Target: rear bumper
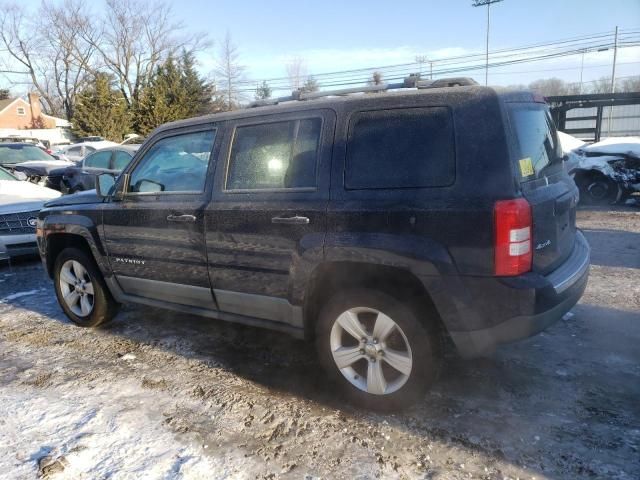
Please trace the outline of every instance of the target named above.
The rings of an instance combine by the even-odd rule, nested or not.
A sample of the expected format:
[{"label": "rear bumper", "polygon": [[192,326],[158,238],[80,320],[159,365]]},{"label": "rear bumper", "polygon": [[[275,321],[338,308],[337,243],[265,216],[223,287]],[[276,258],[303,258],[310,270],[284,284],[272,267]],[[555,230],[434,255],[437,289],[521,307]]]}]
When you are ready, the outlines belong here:
[{"label": "rear bumper", "polygon": [[493,299],[496,303],[512,298],[518,298],[518,305],[503,305],[505,310],[523,310],[529,313],[512,316],[486,328],[449,332],[451,338],[462,357],[473,357],[491,353],[498,345],[530,337],[542,331],[557,321],[577,303],[585,291],[588,279],[590,260],[590,247],[581,232],[577,232],[573,254],[557,269],[546,277],[534,274],[502,280],[502,284],[515,290],[515,294]]}]

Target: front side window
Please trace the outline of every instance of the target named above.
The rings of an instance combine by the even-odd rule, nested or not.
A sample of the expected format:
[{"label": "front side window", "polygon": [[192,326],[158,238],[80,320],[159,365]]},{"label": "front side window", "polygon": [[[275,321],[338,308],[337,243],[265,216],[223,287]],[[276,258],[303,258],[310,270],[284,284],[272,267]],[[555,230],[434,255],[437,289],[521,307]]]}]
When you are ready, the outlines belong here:
[{"label": "front side window", "polygon": [[198,193],[204,191],[207,171],[215,137],[215,130],[206,131],[176,135],[159,140],[150,148],[132,172],[129,191],[133,193],[158,192],[179,192]]},{"label": "front side window", "polygon": [[102,151],[93,154],[85,158],[84,163],[85,168],[92,168],[109,169],[109,167],[111,156],[111,151]]},{"label": "front side window", "polygon": [[294,120],[239,127],[236,130],[230,156],[226,187],[227,190],[295,189],[316,187],[316,168],[322,123],[320,117],[310,119]]},{"label": "front side window", "polygon": [[455,144],[450,110],[445,107],[421,108],[397,109],[363,112],[356,114],[352,120],[350,127],[345,176],[345,186],[349,189],[378,189],[434,187],[451,185],[455,179]]}]

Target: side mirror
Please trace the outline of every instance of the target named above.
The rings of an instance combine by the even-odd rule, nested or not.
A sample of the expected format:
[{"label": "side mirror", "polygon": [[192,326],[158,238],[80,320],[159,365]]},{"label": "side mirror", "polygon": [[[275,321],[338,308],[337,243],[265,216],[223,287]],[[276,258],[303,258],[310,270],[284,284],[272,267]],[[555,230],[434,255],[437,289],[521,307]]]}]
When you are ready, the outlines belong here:
[{"label": "side mirror", "polygon": [[95,183],[96,187],[97,195],[103,198],[109,197],[113,195],[115,188],[115,176],[110,173],[102,173],[98,175],[97,174]]},{"label": "side mirror", "polygon": [[28,180],[28,176],[23,172],[18,171],[14,171],[13,174],[18,180],[24,181]]}]

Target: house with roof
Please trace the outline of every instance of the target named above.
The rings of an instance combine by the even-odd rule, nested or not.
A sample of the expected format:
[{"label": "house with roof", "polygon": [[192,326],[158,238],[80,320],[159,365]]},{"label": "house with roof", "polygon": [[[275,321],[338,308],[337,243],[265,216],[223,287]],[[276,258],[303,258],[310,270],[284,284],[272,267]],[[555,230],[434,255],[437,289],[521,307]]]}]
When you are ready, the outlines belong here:
[{"label": "house with roof", "polygon": [[28,101],[21,97],[9,98],[0,101],[0,128],[19,129],[47,129],[66,126],[70,126],[69,122],[63,119],[51,116],[43,113],[40,102],[40,96],[33,92],[28,94]]},{"label": "house with roof", "polygon": [[30,92],[26,99],[21,97],[0,99],[0,137],[13,136],[32,137],[47,141],[52,144],[69,143],[73,136],[71,132],[71,123],[64,119],[48,115],[42,112],[40,97],[36,92]]}]

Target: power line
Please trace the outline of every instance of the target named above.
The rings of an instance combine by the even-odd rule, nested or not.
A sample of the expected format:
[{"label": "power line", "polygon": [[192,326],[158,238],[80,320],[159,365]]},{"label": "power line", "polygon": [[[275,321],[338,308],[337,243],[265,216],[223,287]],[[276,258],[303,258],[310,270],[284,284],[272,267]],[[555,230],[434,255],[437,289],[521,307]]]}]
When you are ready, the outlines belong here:
[{"label": "power line", "polygon": [[[488,67],[492,68],[546,60],[584,53],[585,49],[574,49],[569,51],[559,52],[518,59],[490,63]],[[434,74],[441,75],[476,71],[485,67],[483,64],[474,64],[472,65],[455,67],[451,68],[434,70]],[[351,86],[361,84],[367,81],[367,78],[357,77],[350,79],[337,79],[330,82],[323,83],[321,87]],[[386,81],[394,81],[401,80],[407,76],[411,72],[407,70],[385,77]],[[590,51],[598,51],[604,44],[593,46]],[[287,90],[288,87],[277,87],[271,87],[275,90]],[[256,90],[252,88],[242,89],[243,92],[251,92]],[[635,44],[640,46],[640,42]],[[500,72],[504,74],[508,72]]]},{"label": "power line", "polygon": [[[553,49],[548,50],[547,53],[541,52],[538,55],[521,58],[500,60],[492,62],[488,65],[492,68],[530,62],[581,54],[585,52],[594,52],[611,47],[613,45],[606,43],[592,44],[588,47],[573,48],[569,50],[557,51]],[[439,75],[475,71],[484,66],[478,63],[458,62],[458,64],[445,68],[434,69],[434,74]],[[368,81],[369,77],[358,75],[354,76],[330,79],[322,83],[322,87],[346,86],[360,84]],[[390,72],[380,69],[386,76],[387,81],[402,79],[412,71],[406,67],[396,71]],[[276,84],[270,83],[270,86],[275,90],[287,90],[289,85]],[[626,46],[640,45],[640,37],[638,41]],[[408,64],[408,66],[414,66],[414,64]]]},{"label": "power line", "polygon": [[[535,54],[536,56],[517,59],[513,63],[519,63],[557,56],[573,55],[577,53],[590,52],[612,48],[613,41],[607,42],[613,35],[609,33],[592,35],[529,46],[498,50],[489,54],[496,60]],[[379,71],[386,75],[405,75],[409,72],[411,67],[416,68],[416,62],[405,63],[385,66],[361,68],[317,74],[313,77],[320,82],[322,86],[348,85],[350,84],[366,82],[374,71]],[[434,69],[434,74],[451,73],[458,71],[477,70],[476,66],[465,66],[481,55],[477,53],[444,58],[434,61],[434,64],[443,66],[450,65],[448,69]],[[280,90],[285,90],[289,88],[287,77],[278,77],[266,80],[273,89]],[[628,38],[624,46],[634,46],[640,42],[640,36]],[[239,83],[248,87],[261,82],[262,80],[249,79]],[[508,64],[509,63],[490,63],[491,67]],[[538,51],[532,50],[544,46],[550,47]],[[581,39],[582,43],[576,44]],[[530,52],[524,52],[527,48]],[[556,53],[560,55],[550,55]]]},{"label": "power line", "polygon": [[[574,43],[580,41],[603,39],[607,37],[613,37],[612,32],[604,32],[580,37],[576,37],[549,42],[533,44],[505,49],[498,49],[489,52],[491,57],[501,53],[509,52],[513,52],[547,46]],[[376,66],[344,70],[314,74],[314,78],[319,79],[329,76],[342,75],[350,73],[371,72],[382,69],[387,70],[391,68],[416,66],[417,62],[402,63],[383,66]],[[441,64],[450,60],[467,59],[484,56],[484,53],[470,53],[456,56],[434,59],[434,63]],[[276,77],[269,79],[265,79],[269,82],[288,81],[288,77]],[[262,79],[250,79],[243,82],[252,84],[262,82]]]}]

